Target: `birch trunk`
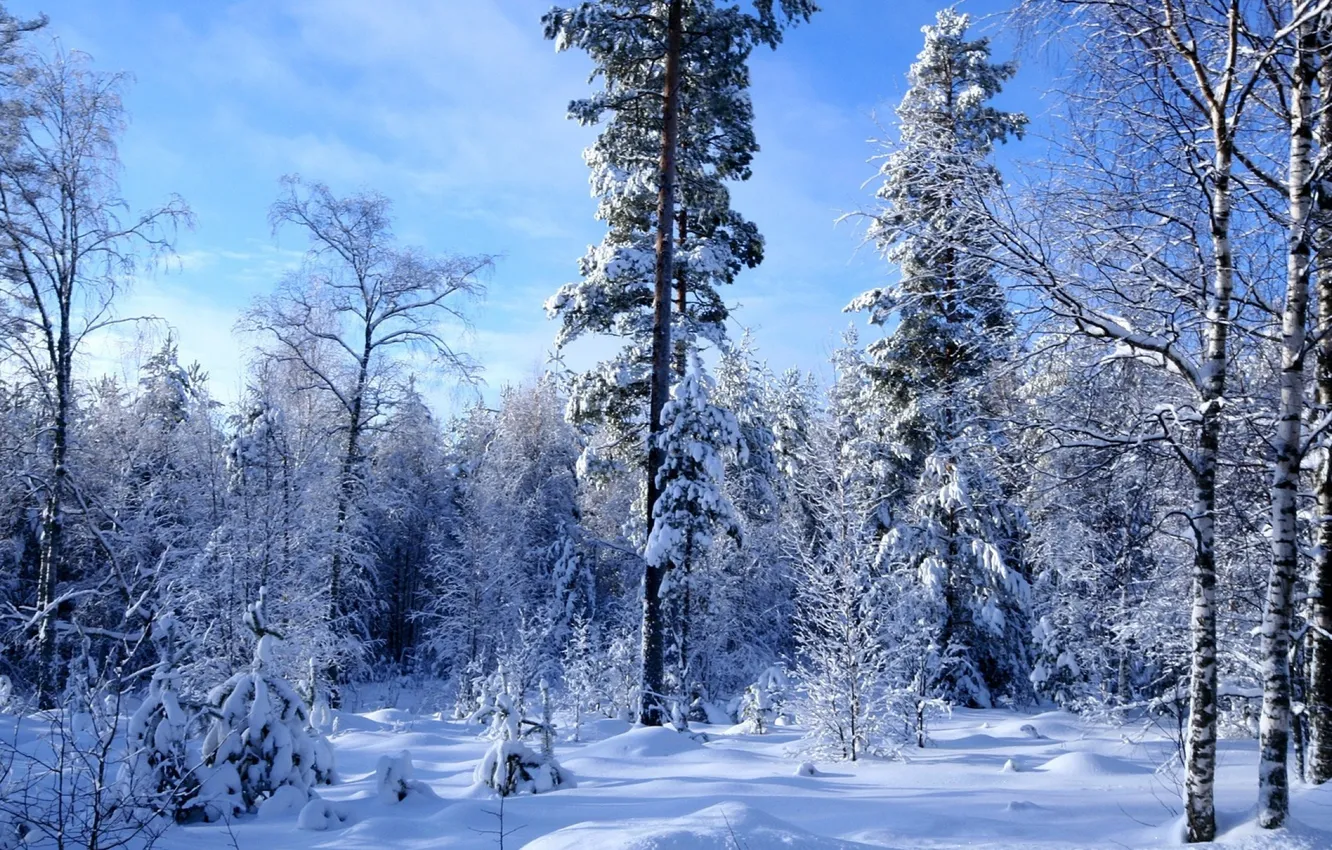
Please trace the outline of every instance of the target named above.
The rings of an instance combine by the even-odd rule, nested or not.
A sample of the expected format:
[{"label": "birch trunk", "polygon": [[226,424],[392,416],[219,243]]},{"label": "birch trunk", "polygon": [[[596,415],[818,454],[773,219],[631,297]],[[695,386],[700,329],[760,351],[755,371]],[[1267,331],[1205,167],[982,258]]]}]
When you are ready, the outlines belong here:
[{"label": "birch trunk", "polygon": [[1311,198],[1312,138],[1311,101],[1314,72],[1312,58],[1316,35],[1312,26],[1301,27],[1295,52],[1290,103],[1290,157],[1287,181],[1289,212],[1287,258],[1287,290],[1282,322],[1282,365],[1272,490],[1272,559],[1261,631],[1263,699],[1260,721],[1259,826],[1277,829],[1289,814],[1288,756],[1291,714],[1290,641],[1294,581],[1298,565],[1297,508],[1300,467],[1309,264],[1311,249],[1307,225]]},{"label": "birch trunk", "polygon": [[1225,393],[1230,304],[1233,291],[1233,260],[1230,235],[1233,144],[1224,115],[1213,115],[1217,146],[1214,158],[1211,233],[1215,266],[1212,291],[1208,309],[1205,356],[1202,371],[1199,447],[1194,463],[1195,497],[1193,524],[1195,547],[1191,620],[1192,656],[1189,690],[1190,708],[1185,739],[1185,784],[1186,840],[1191,843],[1212,841],[1216,835],[1214,795],[1217,730],[1216,560],[1215,547],[1216,481],[1219,444],[1222,425],[1221,409]]},{"label": "birch trunk", "polygon": [[[1332,457],[1327,436],[1322,439],[1323,457],[1315,483],[1318,512],[1317,543],[1309,577],[1308,632],[1308,691],[1306,705],[1309,733],[1306,773],[1309,783],[1320,784],[1332,779]],[[1322,417],[1332,411],[1332,210],[1325,197],[1320,203],[1318,226],[1316,287],[1318,307],[1318,319],[1315,379],[1317,406]],[[1321,64],[1318,73],[1321,108],[1326,111],[1332,87],[1332,30],[1322,28],[1319,47]],[[1319,141],[1321,150],[1332,150],[1332,116],[1324,110],[1319,122]]]}]

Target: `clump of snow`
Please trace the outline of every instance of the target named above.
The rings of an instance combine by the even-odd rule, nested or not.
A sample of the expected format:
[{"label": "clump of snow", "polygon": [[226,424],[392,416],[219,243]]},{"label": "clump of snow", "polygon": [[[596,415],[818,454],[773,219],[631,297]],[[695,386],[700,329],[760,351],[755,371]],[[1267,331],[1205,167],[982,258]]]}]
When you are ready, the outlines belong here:
[{"label": "clump of snow", "polygon": [[585,747],[577,754],[581,758],[598,758],[622,760],[628,758],[655,758],[668,757],[701,749],[702,745],[690,736],[665,727],[638,727]]},{"label": "clump of snow", "polygon": [[298,828],[303,830],[320,831],[339,829],[349,821],[350,816],[343,808],[316,796],[307,803],[300,811],[297,824]]},{"label": "clump of snow", "polygon": [[286,785],[278,788],[268,797],[261,802],[258,807],[258,820],[274,820],[303,809],[310,800],[308,794],[293,786]]},{"label": "clump of snow", "polygon": [[794,775],[798,776],[811,777],[819,775],[819,772],[812,761],[802,761],[797,767]]},{"label": "clump of snow", "polygon": [[1145,772],[1145,768],[1123,759],[1087,752],[1070,752],[1059,755],[1040,766],[1041,771],[1072,776],[1101,776],[1135,774]]},{"label": "clump of snow", "polygon": [[605,822],[587,822],[573,825],[538,838],[525,846],[525,850],[734,850],[739,847],[749,850],[860,850],[870,846],[816,835],[742,803],[728,802],[708,807],[680,818],[645,818],[617,822],[614,829],[608,829]]},{"label": "clump of snow", "polygon": [[333,728],[333,717],[327,702],[322,697],[315,700],[310,710],[310,728],[322,734],[327,734]]},{"label": "clump of snow", "polygon": [[1001,773],[1015,773],[1020,771],[1013,759],[1007,759],[1001,769]]},{"label": "clump of snow", "polygon": [[376,784],[378,800],[386,804],[396,804],[412,796],[435,796],[429,786],[423,782],[413,779],[413,767],[410,752],[403,751],[396,755],[384,755],[378,761],[376,769]]}]

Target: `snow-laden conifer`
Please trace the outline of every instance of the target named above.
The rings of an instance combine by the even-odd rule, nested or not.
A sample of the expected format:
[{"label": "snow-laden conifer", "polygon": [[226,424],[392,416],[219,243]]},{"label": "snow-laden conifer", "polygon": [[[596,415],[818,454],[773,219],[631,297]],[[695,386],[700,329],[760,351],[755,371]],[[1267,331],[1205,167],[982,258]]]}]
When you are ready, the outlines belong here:
[{"label": "snow-laden conifer", "polygon": [[281,636],[269,626],[265,609],[265,593],[261,587],[258,599],[247,608],[246,623],[257,639],[251,669],[238,673],[208,693],[207,702],[212,722],[203,743],[201,802],[210,821],[252,809],[285,785],[311,796],[316,785],[333,782],[333,753],[327,742],[310,728],[307,707],[289,682],[270,673],[275,644]]},{"label": "snow-laden conifer", "polygon": [[169,616],[160,616],[154,624],[154,641],[159,657],[147,694],[137,710],[129,718],[126,730],[127,753],[118,776],[123,795],[134,807],[138,818],[164,816],[184,820],[196,810],[195,798],[199,783],[195,768],[187,756],[187,729],[190,719],[179,702],[179,673],[176,663],[179,623]]}]

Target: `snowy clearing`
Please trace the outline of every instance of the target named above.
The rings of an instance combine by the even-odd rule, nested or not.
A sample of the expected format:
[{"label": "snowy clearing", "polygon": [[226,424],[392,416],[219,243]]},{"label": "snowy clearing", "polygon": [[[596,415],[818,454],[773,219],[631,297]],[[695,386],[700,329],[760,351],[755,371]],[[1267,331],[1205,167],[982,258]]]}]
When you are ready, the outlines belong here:
[{"label": "snowy clearing", "polygon": [[[560,742],[556,756],[575,778],[577,786],[542,795],[509,797],[504,804],[505,847],[535,850],[771,850],[776,847],[839,850],[858,847],[1109,848],[1177,846],[1180,821],[1178,795],[1171,774],[1154,770],[1174,748],[1161,734],[1143,735],[1141,725],[1091,725],[1065,712],[1025,715],[1010,712],[959,710],[934,729],[934,745],[904,761],[816,762],[816,776],[801,776],[800,729],[780,727],[763,736],[741,734],[720,726],[698,726],[706,743],[662,729],[633,728],[621,721],[599,720],[583,726],[585,743]],[[477,727],[394,709],[337,717],[336,748],[339,782],[318,792],[346,822],[327,831],[301,830],[296,809],[237,820],[230,825],[192,825],[170,829],[157,846],[165,850],[281,848],[498,848],[499,800],[473,786],[473,770],[489,746]],[[1320,849],[1332,847],[1332,788],[1296,788],[1292,828],[1271,833],[1253,827],[1256,740],[1222,741],[1217,787],[1223,846]],[[410,751],[413,778],[430,790],[393,803],[380,799],[374,782],[380,759]],[[1022,729],[1034,725],[1039,739]]]}]

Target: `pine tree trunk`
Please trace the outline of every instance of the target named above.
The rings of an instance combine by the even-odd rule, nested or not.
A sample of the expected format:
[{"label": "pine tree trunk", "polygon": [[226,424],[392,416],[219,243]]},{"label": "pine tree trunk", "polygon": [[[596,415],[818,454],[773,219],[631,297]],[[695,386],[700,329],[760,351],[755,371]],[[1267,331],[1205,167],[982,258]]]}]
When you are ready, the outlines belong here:
[{"label": "pine tree trunk", "polygon": [[[1332,779],[1332,442],[1325,435],[1322,440],[1324,455],[1315,483],[1318,510],[1317,543],[1309,577],[1308,628],[1308,690],[1306,704],[1309,736],[1306,775],[1309,782],[1319,785]],[[1332,409],[1332,206],[1326,197],[1320,199],[1317,276],[1318,330],[1317,362],[1315,372],[1317,404],[1320,416],[1327,416]],[[1320,108],[1327,109],[1332,91],[1332,30],[1321,31],[1319,80]],[[1332,115],[1324,112],[1319,121],[1320,149],[1332,151]]]},{"label": "pine tree trunk", "polygon": [[1298,566],[1297,517],[1304,382],[1304,359],[1310,251],[1307,221],[1309,215],[1312,132],[1310,113],[1313,76],[1312,56],[1315,34],[1312,27],[1302,28],[1292,76],[1288,186],[1289,202],[1287,290],[1282,325],[1282,363],[1272,491],[1272,561],[1261,633],[1263,700],[1260,721],[1260,750],[1258,823],[1265,828],[1280,828],[1290,811],[1287,761],[1291,721],[1290,636],[1293,585]]},{"label": "pine tree trunk", "polygon": [[[663,120],[659,184],[652,340],[652,371],[649,405],[649,447],[648,451],[646,517],[649,538],[654,524],[654,510],[660,493],[656,476],[665,462],[665,449],[660,443],[662,428],[661,415],[669,393],[671,365],[670,328],[674,241],[672,231],[675,205],[676,155],[678,146],[680,69],[683,35],[683,0],[670,0],[663,101]],[[642,675],[639,720],[643,725],[660,726],[666,717],[664,702],[664,631],[660,591],[666,564],[645,565],[642,629]]]}]

